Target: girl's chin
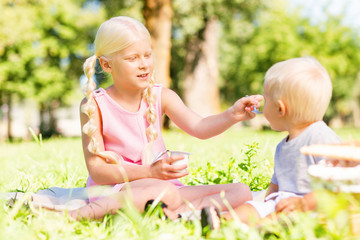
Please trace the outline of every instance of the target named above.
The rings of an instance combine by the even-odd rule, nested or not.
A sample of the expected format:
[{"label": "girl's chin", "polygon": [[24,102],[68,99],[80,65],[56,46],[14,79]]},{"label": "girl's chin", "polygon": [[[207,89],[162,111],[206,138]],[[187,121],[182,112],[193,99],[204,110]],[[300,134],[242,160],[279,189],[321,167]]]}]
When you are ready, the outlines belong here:
[{"label": "girl's chin", "polygon": [[149,82],[144,82],[140,84],[139,83],[139,87],[145,90],[150,84]]}]

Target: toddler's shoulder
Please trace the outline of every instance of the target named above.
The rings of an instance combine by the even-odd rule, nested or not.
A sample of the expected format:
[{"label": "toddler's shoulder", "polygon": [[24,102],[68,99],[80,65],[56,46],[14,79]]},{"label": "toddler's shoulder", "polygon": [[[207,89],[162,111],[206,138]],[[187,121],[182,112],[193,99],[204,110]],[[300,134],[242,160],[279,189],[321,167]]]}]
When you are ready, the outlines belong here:
[{"label": "toddler's shoulder", "polygon": [[336,134],[334,130],[329,127],[325,122],[321,121],[311,124],[309,134],[311,142],[315,144],[320,143],[340,143],[341,141],[340,137]]}]

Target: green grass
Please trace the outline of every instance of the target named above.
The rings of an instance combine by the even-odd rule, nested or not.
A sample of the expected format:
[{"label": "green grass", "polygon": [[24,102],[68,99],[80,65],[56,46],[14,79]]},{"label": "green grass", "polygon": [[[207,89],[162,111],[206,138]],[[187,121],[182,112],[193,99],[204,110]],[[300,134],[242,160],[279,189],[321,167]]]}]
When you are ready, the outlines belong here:
[{"label": "green grass", "polygon": [[[260,190],[266,188],[270,180],[273,164],[273,155],[277,144],[286,134],[272,131],[258,131],[246,128],[241,129],[233,128],[214,138],[206,140],[198,140],[176,130],[164,132],[163,135],[168,149],[188,151],[192,153],[190,157],[190,174],[182,179],[183,183],[192,185],[237,182],[244,182],[250,185],[253,190]],[[0,202],[0,239],[202,239],[200,222],[178,222],[164,221],[154,216],[143,217],[129,206],[114,216],[107,216],[101,221],[86,221],[74,222],[57,213],[41,209],[31,209],[27,207],[8,207],[4,202]],[[49,140],[19,143],[0,143],[0,192],[18,191],[25,192],[33,192],[54,186],[67,188],[84,187],[87,177],[87,171],[83,158],[80,138],[61,138]],[[326,211],[320,216],[327,216],[323,218],[310,214],[297,214],[291,217],[284,217],[279,221],[264,226],[260,228],[248,228],[235,221],[224,223],[222,229],[218,232],[213,232],[205,237],[218,239],[351,239],[347,222],[348,214],[342,207],[331,208],[342,204],[336,204],[339,198],[326,197],[334,201],[326,200],[325,209],[333,209],[330,215]],[[343,140],[360,140],[360,129],[343,129],[336,131]]]}]

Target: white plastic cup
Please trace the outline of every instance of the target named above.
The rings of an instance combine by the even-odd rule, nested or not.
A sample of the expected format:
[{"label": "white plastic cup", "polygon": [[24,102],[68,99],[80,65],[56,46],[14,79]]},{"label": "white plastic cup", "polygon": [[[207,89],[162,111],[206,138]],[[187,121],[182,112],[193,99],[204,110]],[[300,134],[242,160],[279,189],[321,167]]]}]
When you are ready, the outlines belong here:
[{"label": "white plastic cup", "polygon": [[189,157],[190,153],[186,152],[178,151],[168,151],[170,152],[170,156],[184,156],[184,158],[176,161],[171,164],[174,165],[187,165],[187,168],[184,169],[177,172],[184,172],[188,169],[189,163]]}]

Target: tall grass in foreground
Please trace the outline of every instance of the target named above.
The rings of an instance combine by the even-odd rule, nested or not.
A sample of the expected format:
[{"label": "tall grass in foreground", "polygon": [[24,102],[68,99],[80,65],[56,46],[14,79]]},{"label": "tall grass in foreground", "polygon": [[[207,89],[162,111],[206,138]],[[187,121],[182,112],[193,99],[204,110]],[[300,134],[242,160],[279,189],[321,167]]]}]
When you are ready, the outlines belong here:
[{"label": "tall grass in foreground", "polygon": [[[332,194],[322,196],[322,212],[317,214],[311,213],[302,213],[289,216],[282,216],[280,220],[258,227],[247,227],[238,222],[234,221],[224,223],[220,231],[210,233],[203,237],[199,221],[190,222],[182,221],[177,222],[163,221],[155,215],[145,216],[138,213],[129,205],[114,216],[107,216],[101,221],[72,221],[60,214],[42,209],[32,209],[27,206],[17,205],[11,208],[4,201],[0,201],[0,239],[199,239],[203,238],[226,239],[352,239],[348,222],[349,212],[343,207],[347,200],[346,196],[337,197]],[[164,132],[164,137],[168,150],[181,150],[191,152],[190,160],[189,175],[180,180],[184,183],[192,185],[243,182],[249,185],[254,191],[265,189],[268,185],[271,177],[273,164],[273,155],[277,144],[286,134],[269,131],[257,131],[245,128],[241,129],[234,128],[219,136],[208,140],[201,140],[195,139],[179,131]],[[62,138],[43,141],[41,145],[35,142],[18,143],[12,144],[0,143],[0,192],[18,191],[23,192],[35,192],[41,189],[57,186],[66,188],[85,187],[87,172],[83,158],[80,138],[62,139]],[[345,140],[360,139],[360,129],[344,129],[336,132]]]}]

